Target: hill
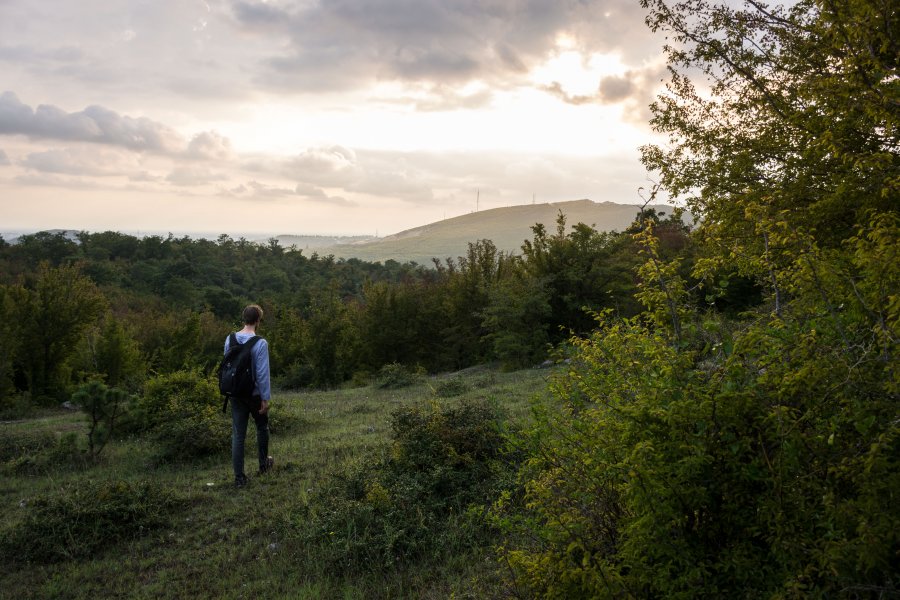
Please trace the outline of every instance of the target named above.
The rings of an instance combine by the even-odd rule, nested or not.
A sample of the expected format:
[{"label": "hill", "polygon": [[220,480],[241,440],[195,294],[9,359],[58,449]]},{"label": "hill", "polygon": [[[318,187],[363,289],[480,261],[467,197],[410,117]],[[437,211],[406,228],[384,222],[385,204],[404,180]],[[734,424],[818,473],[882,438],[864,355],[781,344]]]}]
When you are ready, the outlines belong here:
[{"label": "hill", "polygon": [[[524,240],[532,238],[531,226],[541,222],[550,231],[554,231],[557,217],[561,211],[566,217],[568,225],[584,222],[602,231],[621,231],[633,221],[639,210],[637,205],[604,202],[598,203],[586,199],[575,201],[515,206],[485,210],[440,221],[381,238],[362,240],[351,243],[340,243],[316,249],[320,255],[332,254],[339,258],[357,258],[361,260],[383,262],[391,259],[400,262],[414,261],[420,264],[431,265],[433,256],[442,259],[464,255],[468,243],[488,238],[502,251],[519,254]],[[670,212],[672,207],[656,204],[657,211]],[[281,245],[289,246],[288,236],[280,236]]]}]

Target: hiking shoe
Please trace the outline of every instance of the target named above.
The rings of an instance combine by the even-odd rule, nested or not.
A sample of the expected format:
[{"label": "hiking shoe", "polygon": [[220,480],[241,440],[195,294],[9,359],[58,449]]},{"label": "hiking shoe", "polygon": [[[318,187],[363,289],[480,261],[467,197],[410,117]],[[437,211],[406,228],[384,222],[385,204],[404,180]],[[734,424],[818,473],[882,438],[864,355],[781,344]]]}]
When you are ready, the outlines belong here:
[{"label": "hiking shoe", "polygon": [[234,484],[236,488],[242,488],[248,485],[249,479],[247,476],[242,474],[243,475],[236,476]]},{"label": "hiking shoe", "polygon": [[272,470],[274,466],[274,459],[272,456],[268,456],[266,460],[264,465],[261,465],[259,470],[258,475],[262,475]]}]

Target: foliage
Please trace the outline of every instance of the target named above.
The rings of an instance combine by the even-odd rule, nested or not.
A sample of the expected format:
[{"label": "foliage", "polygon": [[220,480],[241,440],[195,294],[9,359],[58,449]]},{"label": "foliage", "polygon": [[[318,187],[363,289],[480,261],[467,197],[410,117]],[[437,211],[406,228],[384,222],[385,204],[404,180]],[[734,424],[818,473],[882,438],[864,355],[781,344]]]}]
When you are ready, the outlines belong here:
[{"label": "foliage", "polygon": [[73,357],[79,340],[85,331],[101,316],[105,300],[94,284],[79,272],[78,267],[67,265],[52,267],[45,262],[40,264],[34,282],[25,287],[16,286],[9,290],[13,296],[22,342],[19,346],[19,357],[28,381],[28,389],[35,400],[62,399],[68,386],[68,362]]},{"label": "foliage", "polygon": [[438,381],[434,387],[434,395],[440,398],[447,398],[462,395],[470,389],[468,384],[461,376],[454,376],[454,377]]},{"label": "foliage", "polygon": [[653,127],[670,137],[668,147],[645,147],[644,164],[660,173],[662,190],[685,199],[701,220],[693,275],[714,301],[733,276],[754,282],[768,301],[733,326],[693,307],[680,260],[660,256],[650,228],[635,232],[649,260],[639,271],[645,319],[619,321],[605,313],[591,336],[573,339],[570,372],[554,384],[555,402],[539,407],[537,425],[527,439],[528,461],[520,473],[521,489],[503,496],[495,514],[508,536],[501,551],[519,595],[554,597],[883,597],[897,594],[900,516],[892,504],[900,481],[897,358],[898,220],[897,55],[897,12],[884,2],[798,2],[788,7],[695,1],[644,0],[650,26],[673,36],[668,51],[672,79],[654,107]]},{"label": "foliage", "polygon": [[111,388],[98,381],[94,381],[83,385],[72,395],[72,401],[87,414],[89,429],[87,433],[88,441],[88,453],[93,458],[97,458],[113,434],[118,418],[125,408],[128,398],[127,393],[117,388]]},{"label": "foliage", "polygon": [[309,366],[311,377],[311,384],[316,387],[326,387],[333,386],[349,378],[356,348],[357,339],[353,321],[351,317],[351,309],[332,294],[325,293],[316,297],[310,307],[302,340],[302,361]]},{"label": "foliage", "polygon": [[375,378],[374,385],[380,389],[398,389],[411,386],[416,383],[420,378],[419,374],[399,363],[391,363],[383,366],[378,372]]},{"label": "foliage", "polygon": [[230,438],[230,426],[226,418],[222,416],[222,400],[216,382],[196,371],[181,371],[155,377],[147,382],[142,396],[138,398],[129,411],[126,427],[131,431],[152,433],[159,444],[159,461],[183,461],[224,452]]},{"label": "foliage", "polygon": [[[900,181],[900,131],[897,121],[898,16],[890,2],[864,0],[849,2],[805,0],[785,6],[768,7],[756,2],[730,3],[701,0],[642,0],[650,28],[669,35],[668,57],[672,78],[653,106],[652,127],[669,138],[666,146],[648,146],[643,149],[643,163],[661,175],[661,184],[673,196],[684,196],[695,213],[701,216],[704,236],[748,273],[768,280],[770,267],[778,267],[778,248],[756,225],[783,223],[786,230],[814,231],[821,245],[834,248],[865,220],[865,210],[896,210]],[[768,252],[769,261],[757,260]]]},{"label": "foliage", "polygon": [[102,375],[106,384],[112,387],[117,387],[133,391],[137,391],[143,383],[146,375],[146,365],[136,340],[132,337],[119,320],[109,314],[99,329],[95,338],[91,340],[91,373]]},{"label": "foliage", "polygon": [[550,323],[553,318],[547,285],[544,280],[525,277],[517,275],[505,280],[492,289],[488,306],[482,312],[483,324],[487,332],[485,339],[490,342],[493,356],[501,362],[505,368],[512,370],[536,364],[545,358],[550,341]]},{"label": "foliage", "polygon": [[17,331],[14,294],[4,286],[0,286],[0,321],[10,325],[14,330],[9,332],[4,343],[0,345],[0,412],[4,412],[13,408],[16,389],[14,378],[15,370],[14,371],[16,357],[19,353],[20,339]]},{"label": "foliage", "polygon": [[101,482],[85,481],[27,500],[25,519],[11,530],[6,530],[0,544],[0,553],[5,561],[21,564],[34,562],[45,563],[88,558],[117,542],[136,538],[165,523],[170,512],[179,502],[174,495],[159,485],[148,482],[105,481]]},{"label": "foliage", "polygon": [[488,530],[482,515],[486,503],[508,480],[511,465],[505,455],[496,410],[485,404],[463,403],[454,406],[434,406],[428,410],[416,407],[400,409],[393,414],[393,440],[388,457],[366,462],[346,472],[332,476],[294,519],[304,547],[314,548],[317,559],[324,562],[331,573],[381,572],[413,563],[433,564],[440,556],[450,556],[486,543]]},{"label": "foliage", "polygon": [[543,408],[530,439],[530,460],[522,471],[523,497],[508,496],[499,513],[511,537],[502,554],[516,575],[516,585],[534,595],[574,598],[632,596],[638,597],[795,596],[836,594],[845,589],[895,590],[894,558],[900,547],[900,515],[893,509],[890,490],[900,483],[896,453],[900,447],[900,425],[896,420],[897,398],[877,347],[846,347],[833,323],[820,319],[813,331],[801,317],[755,325],[736,337],[732,352],[724,356],[721,344],[704,357],[672,347],[665,336],[635,322],[605,322],[589,339],[574,339],[575,352],[570,373],[553,384],[559,403]]}]

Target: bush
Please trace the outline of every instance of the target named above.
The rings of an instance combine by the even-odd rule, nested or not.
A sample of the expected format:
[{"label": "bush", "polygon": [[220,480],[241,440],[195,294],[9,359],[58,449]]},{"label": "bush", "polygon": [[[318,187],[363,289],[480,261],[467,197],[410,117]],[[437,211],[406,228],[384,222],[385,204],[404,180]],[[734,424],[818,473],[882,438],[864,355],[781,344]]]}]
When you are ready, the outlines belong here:
[{"label": "bush", "polygon": [[185,370],[157,376],[147,381],[144,387],[144,393],[131,405],[125,427],[137,432],[153,430],[159,426],[198,412],[205,412],[217,407],[221,410],[222,398],[219,393],[217,383],[210,378],[203,376],[198,370]]},{"label": "bush", "polygon": [[897,401],[878,351],[864,345],[844,346],[845,331],[822,319],[809,331],[807,320],[786,318],[745,328],[726,356],[715,343],[706,356],[674,347],[665,335],[634,322],[606,323],[588,339],[574,340],[575,356],[568,373],[554,381],[555,401],[538,413],[538,423],[530,438],[530,457],[521,471],[522,494],[505,499],[498,514],[509,537],[501,554],[513,573],[515,590],[528,597],[604,598],[621,597],[873,597],[896,592],[900,521],[893,498],[900,485],[900,425],[897,420]]},{"label": "bush", "polygon": [[17,563],[26,562],[48,563],[87,558],[120,541],[134,539],[165,523],[171,511],[179,502],[171,493],[156,484],[119,481],[97,482],[86,481],[27,501],[25,519],[16,526],[5,532],[0,545],[0,553],[5,561]]},{"label": "bush", "polygon": [[418,374],[412,371],[400,363],[390,363],[382,367],[379,371],[375,379],[375,387],[382,389],[398,389],[410,386],[418,382],[420,378]]},{"label": "bush", "polygon": [[162,462],[189,460],[227,451],[230,438],[230,424],[228,419],[222,415],[222,398],[214,381],[193,370],[158,376],[147,382],[143,395],[136,403],[130,413],[128,419],[131,431],[150,432],[160,445],[158,459]]},{"label": "bush", "polygon": [[468,383],[461,377],[455,377],[438,382],[434,389],[434,394],[438,397],[443,398],[447,398],[461,395],[467,392],[470,388]]},{"label": "bush", "polygon": [[404,408],[393,414],[393,442],[389,458],[360,464],[330,478],[312,497],[309,504],[295,518],[303,544],[315,548],[314,555],[333,574],[380,572],[410,563],[435,561],[441,556],[457,555],[489,542],[489,531],[483,516],[493,497],[508,484],[514,471],[510,455],[505,453],[502,433],[498,425],[499,415],[493,408],[482,404],[462,404],[456,407]]}]

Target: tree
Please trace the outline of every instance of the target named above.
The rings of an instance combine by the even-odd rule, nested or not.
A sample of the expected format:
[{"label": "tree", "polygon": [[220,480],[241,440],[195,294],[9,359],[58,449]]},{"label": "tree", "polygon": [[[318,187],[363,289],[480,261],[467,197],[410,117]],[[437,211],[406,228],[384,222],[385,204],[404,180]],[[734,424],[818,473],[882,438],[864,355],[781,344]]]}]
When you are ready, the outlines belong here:
[{"label": "tree", "polygon": [[739,258],[731,261],[744,273],[763,279],[773,295],[777,295],[777,272],[791,256],[772,240],[781,231],[803,230],[815,234],[818,243],[834,248],[854,233],[856,226],[867,221],[867,210],[894,211],[900,201],[900,61],[900,17],[893,2],[882,0],[803,0],[788,8],[767,6],[755,0],[746,0],[742,7],[704,0],[642,0],[651,29],[669,34],[667,49],[671,77],[666,90],[653,105],[652,127],[669,137],[667,146],[643,147],[643,163],[660,174],[662,185],[673,197],[684,197],[695,214],[702,216],[701,233],[719,255]]},{"label": "tree", "polygon": [[61,399],[65,397],[68,384],[68,362],[75,352],[80,338],[103,314],[105,299],[93,283],[81,274],[77,266],[65,265],[54,267],[45,262],[40,264],[33,288],[26,288],[19,314],[21,322],[21,357],[32,397],[36,399]]},{"label": "tree", "polygon": [[83,385],[73,394],[72,399],[86,414],[89,426],[88,437],[88,452],[91,458],[97,458],[110,439],[115,429],[117,419],[121,414],[128,399],[127,393],[117,388],[111,388],[98,381],[92,381]]}]

